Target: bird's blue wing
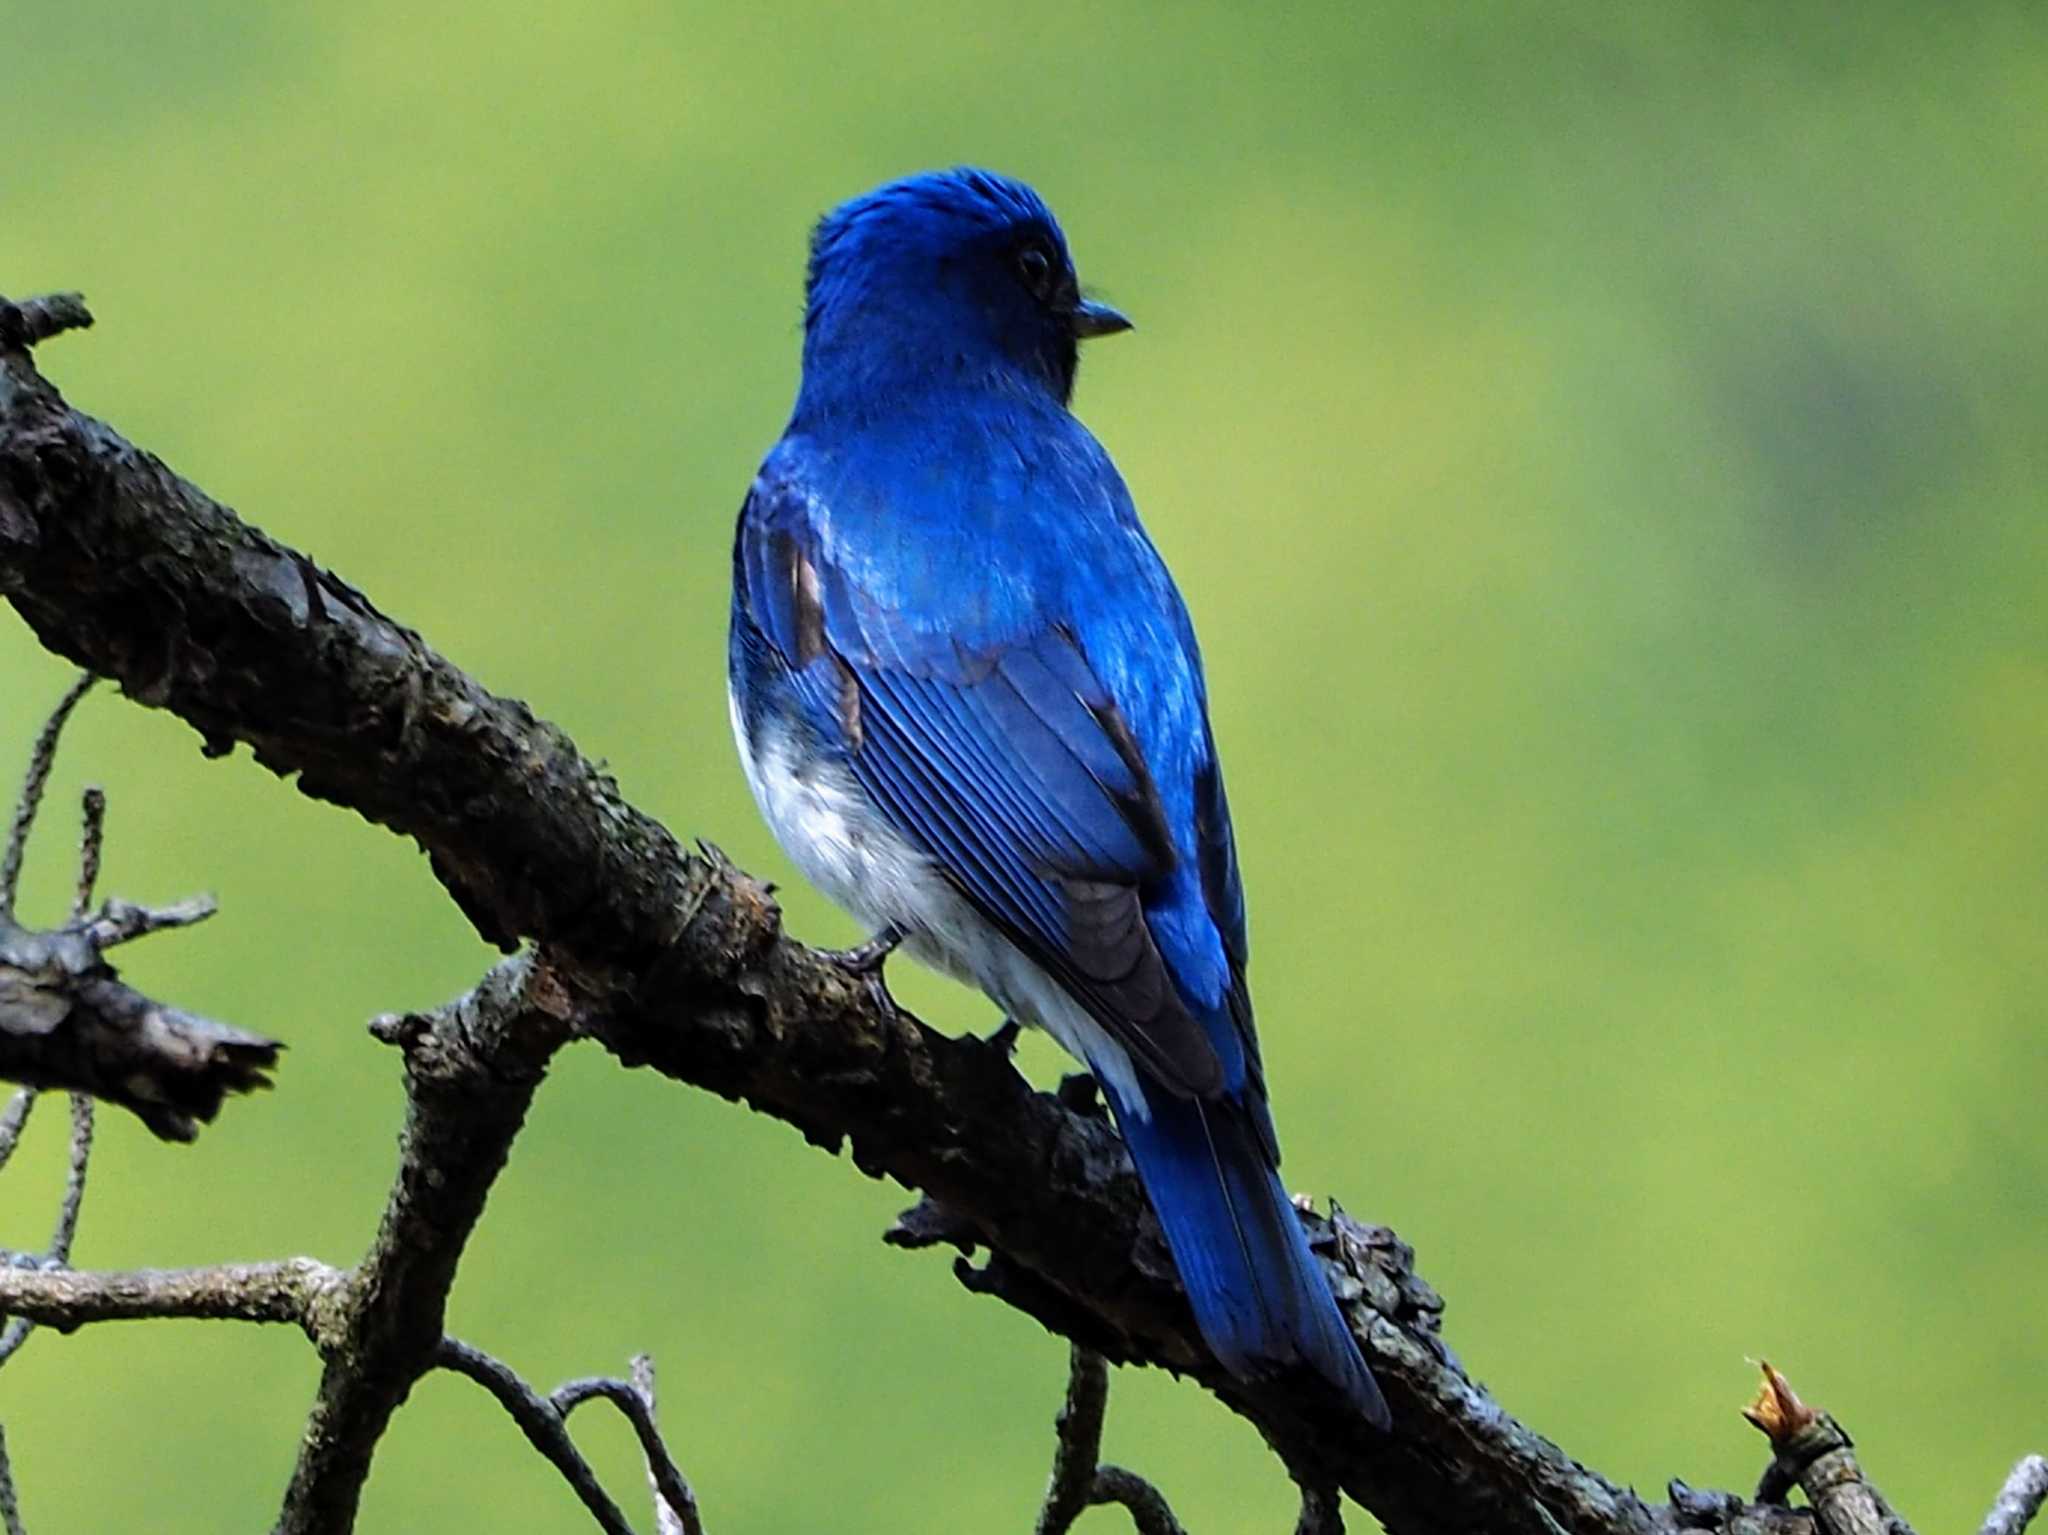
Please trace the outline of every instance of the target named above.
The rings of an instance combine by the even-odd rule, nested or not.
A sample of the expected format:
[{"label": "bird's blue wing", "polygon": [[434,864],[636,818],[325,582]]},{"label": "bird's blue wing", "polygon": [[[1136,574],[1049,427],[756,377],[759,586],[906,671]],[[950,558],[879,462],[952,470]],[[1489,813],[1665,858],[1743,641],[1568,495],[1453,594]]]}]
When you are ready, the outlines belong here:
[{"label": "bird's blue wing", "polygon": [[1078,498],[1036,485],[1037,504],[968,505],[958,491],[964,455],[918,485],[933,496],[833,505],[765,471],[740,519],[736,624],[750,650],[768,647],[816,739],[842,761],[891,825],[920,848],[983,916],[1053,977],[1133,1059],[1136,1081],[1106,1082],[1107,1095],[1208,1343],[1227,1368],[1248,1379],[1306,1367],[1336,1386],[1365,1418],[1384,1427],[1388,1410],[1308,1246],[1282,1183],[1245,980],[1245,913],[1229,818],[1186,616],[1111,474],[1109,517],[1064,519]]},{"label": "bird's blue wing", "polygon": [[[877,598],[831,550],[801,496],[764,478],[743,516],[735,564],[745,613],[788,666],[796,692],[822,735],[836,743],[856,780],[897,827],[927,851],[957,889],[1029,957],[1053,974],[1148,1073],[1175,1094],[1206,1097],[1242,1083],[1249,1013],[1218,1031],[1192,1005],[1147,915],[1146,896],[1172,883],[1181,863],[1157,786],[1124,713],[1090,665],[1073,631],[1057,623],[1022,621],[975,633],[957,624],[921,623]],[[1218,783],[1210,808],[1224,817],[1198,847],[1200,897],[1219,898],[1241,946],[1242,913]]]}]

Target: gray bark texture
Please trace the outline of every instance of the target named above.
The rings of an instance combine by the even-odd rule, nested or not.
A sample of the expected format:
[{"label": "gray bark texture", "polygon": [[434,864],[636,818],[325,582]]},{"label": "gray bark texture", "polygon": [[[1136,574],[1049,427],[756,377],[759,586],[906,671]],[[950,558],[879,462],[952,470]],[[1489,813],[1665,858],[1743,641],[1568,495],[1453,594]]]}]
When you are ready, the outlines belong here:
[{"label": "gray bark texture", "polygon": [[217,1113],[226,1094],[265,1087],[279,1048],[274,1042],[155,1001],[121,982],[105,956],[108,949],[147,934],[203,921],[216,910],[209,897],[155,910],[113,900],[88,916],[101,861],[106,799],[98,787],[87,788],[78,878],[69,920],[57,930],[33,931],[16,920],[15,905],[27,840],[34,826],[63,726],[94,680],[88,671],[68,690],[37,737],[23,788],[0,852],[0,1077],[34,1088],[61,1087],[129,1108],[163,1139],[188,1140]]},{"label": "gray bark texture", "polygon": [[0,1078],[35,1086],[74,1089],[133,1110],[158,1136],[179,1141],[193,1138],[199,1122],[213,1119],[226,1093],[266,1086],[278,1052],[275,1043],[158,1002],[127,986],[107,965],[89,924],[75,923],[49,933],[26,930],[0,912]]},{"label": "gray bark texture", "polygon": [[[1391,1232],[1305,1216],[1391,1405],[1394,1432],[1381,1435],[1299,1384],[1255,1388],[1230,1377],[1205,1350],[1120,1142],[1085,1092],[1034,1092],[997,1045],[935,1033],[836,962],[785,936],[770,891],[707,845],[685,848],[525,703],[492,694],[338,576],[264,535],[102,423],[72,410],[33,366],[29,343],[79,322],[59,304],[0,304],[0,592],[48,648],[191,724],[211,754],[246,742],[260,762],[304,792],[415,841],[475,929],[501,947],[531,946],[461,1002],[429,1018],[381,1020],[378,1034],[405,1051],[411,1103],[400,1173],[371,1254],[347,1276],[280,1268],[265,1273],[266,1318],[293,1293],[317,1300],[324,1375],[280,1530],[346,1530],[376,1442],[409,1387],[442,1349],[442,1309],[462,1246],[556,1045],[588,1035],[620,1058],[789,1122],[812,1142],[923,1196],[889,1236],[902,1246],[957,1246],[959,1278],[1111,1361],[1167,1367],[1219,1397],[1262,1435],[1305,1491],[1304,1526],[1334,1528],[1337,1487],[1402,1535],[1484,1530],[1511,1535],[1636,1535],[1671,1530],[1812,1531],[1810,1513],[1677,1486],[1657,1504],[1605,1479],[1514,1418],[1469,1376],[1439,1337],[1440,1303]],[[0,1288],[0,1306],[75,1325],[78,1302],[49,1276],[36,1299]],[[1072,1511],[1114,1489],[1090,1479],[1092,1448],[1064,1485]],[[195,1289],[189,1308],[222,1305]]]}]

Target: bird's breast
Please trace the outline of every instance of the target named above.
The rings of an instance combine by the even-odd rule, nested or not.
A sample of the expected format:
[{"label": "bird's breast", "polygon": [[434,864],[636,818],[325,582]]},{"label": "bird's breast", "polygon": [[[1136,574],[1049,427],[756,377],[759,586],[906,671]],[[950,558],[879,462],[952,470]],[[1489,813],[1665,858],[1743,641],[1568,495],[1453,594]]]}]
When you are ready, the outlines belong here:
[{"label": "bird's breast", "polygon": [[[958,899],[932,861],[891,827],[842,762],[812,740],[800,721],[765,709],[746,710],[735,690],[729,696],[733,727],[744,774],[762,814],[781,846],[810,882],[873,930],[893,925],[910,934],[949,938]],[[968,973],[952,954],[936,948],[919,956],[958,976]]]},{"label": "bird's breast", "polygon": [[1028,958],[965,900],[928,856],[891,827],[843,763],[811,740],[802,722],[754,699],[748,708],[736,688],[729,692],[729,708],[742,769],[763,816],[786,853],[809,881],[873,932],[893,925],[905,934],[904,948],[923,963],[982,990],[1021,1023],[1044,1028],[1103,1079],[1132,1113],[1146,1115],[1145,1100],[1128,1054],[1050,975]]}]

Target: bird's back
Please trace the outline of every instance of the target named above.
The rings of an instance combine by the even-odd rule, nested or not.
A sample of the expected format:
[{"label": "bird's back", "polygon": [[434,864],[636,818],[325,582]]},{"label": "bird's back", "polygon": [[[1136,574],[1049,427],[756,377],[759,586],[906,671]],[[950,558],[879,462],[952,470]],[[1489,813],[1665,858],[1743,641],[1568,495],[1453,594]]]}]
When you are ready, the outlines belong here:
[{"label": "bird's back", "polygon": [[863,634],[896,647],[896,659],[915,669],[954,667],[962,655],[989,651],[1056,625],[1070,632],[1128,721],[1174,810],[1194,811],[1173,786],[1191,782],[1208,754],[1205,692],[1199,653],[1182,597],[1138,518],[1124,482],[1104,449],[1078,419],[1054,402],[949,390],[850,425],[799,420],[766,459],[743,517],[804,524],[828,561],[845,572],[863,607]]}]

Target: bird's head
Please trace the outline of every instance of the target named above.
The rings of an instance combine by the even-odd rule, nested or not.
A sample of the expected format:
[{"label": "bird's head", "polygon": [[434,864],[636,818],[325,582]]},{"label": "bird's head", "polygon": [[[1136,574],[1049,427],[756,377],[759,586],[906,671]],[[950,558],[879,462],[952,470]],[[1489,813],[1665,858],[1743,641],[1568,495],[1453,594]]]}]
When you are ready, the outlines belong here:
[{"label": "bird's head", "polygon": [[1072,392],[1079,340],[1129,329],[1131,322],[1113,308],[1083,296],[1060,226],[1038,195],[1024,184],[982,169],[961,168],[925,173],[888,183],[842,205],[821,219],[813,236],[808,277],[804,362],[806,395],[858,391],[886,396],[938,380],[1043,387],[1064,403]]}]

